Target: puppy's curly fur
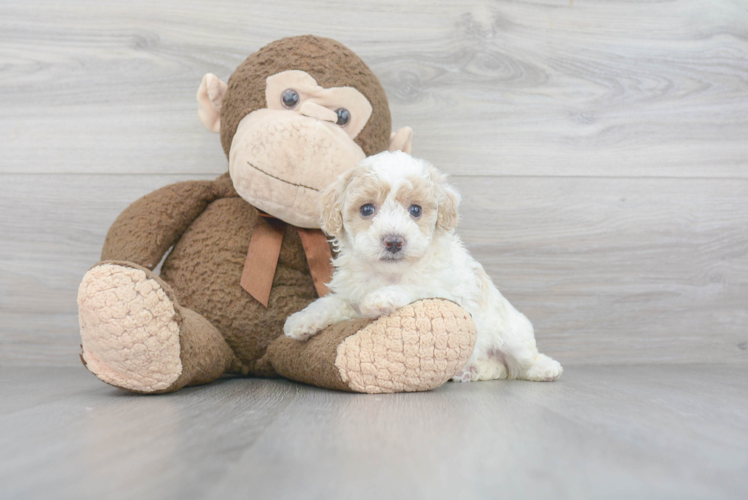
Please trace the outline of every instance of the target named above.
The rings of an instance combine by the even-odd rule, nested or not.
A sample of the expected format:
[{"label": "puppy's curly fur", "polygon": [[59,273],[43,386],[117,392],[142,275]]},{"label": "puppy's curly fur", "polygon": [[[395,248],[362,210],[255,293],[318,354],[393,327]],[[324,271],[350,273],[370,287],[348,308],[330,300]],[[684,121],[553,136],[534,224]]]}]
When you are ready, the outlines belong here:
[{"label": "puppy's curly fur", "polygon": [[537,350],[532,323],[503,297],[479,263],[471,257],[454,231],[458,221],[459,193],[445,181],[447,177],[429,163],[401,152],[384,152],[366,159],[354,168],[346,172],[322,195],[322,229],[333,238],[339,252],[334,264],[336,271],[329,286],[331,292],[287,319],[283,332],[288,336],[302,341],[327,326],[346,319],[387,315],[420,298],[437,297],[452,300],[472,314],[477,330],[477,341],[473,355],[455,380],[466,381],[513,378],[541,381],[555,380],[562,372],[561,364]]}]

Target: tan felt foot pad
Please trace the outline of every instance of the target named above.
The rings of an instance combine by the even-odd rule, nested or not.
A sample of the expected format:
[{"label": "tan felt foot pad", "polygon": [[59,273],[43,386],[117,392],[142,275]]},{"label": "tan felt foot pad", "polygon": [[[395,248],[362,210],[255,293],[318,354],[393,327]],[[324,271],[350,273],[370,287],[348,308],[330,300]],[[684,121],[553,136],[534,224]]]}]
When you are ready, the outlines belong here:
[{"label": "tan felt foot pad", "polygon": [[441,385],[451,378],[470,359],[476,339],[475,327],[470,314],[455,304],[445,300],[429,299],[416,302],[405,307],[390,316],[380,318],[343,342],[339,345],[335,363],[343,381],[354,391],[372,393],[408,392],[429,390]]},{"label": "tan felt foot pad", "polygon": [[104,264],[92,269],[85,275],[80,287],[78,297],[79,315],[84,359],[88,369],[105,382],[118,387],[139,392],[154,392],[166,389],[183,373],[180,357],[179,327],[173,303],[156,280],[147,278],[145,271],[120,265]]}]

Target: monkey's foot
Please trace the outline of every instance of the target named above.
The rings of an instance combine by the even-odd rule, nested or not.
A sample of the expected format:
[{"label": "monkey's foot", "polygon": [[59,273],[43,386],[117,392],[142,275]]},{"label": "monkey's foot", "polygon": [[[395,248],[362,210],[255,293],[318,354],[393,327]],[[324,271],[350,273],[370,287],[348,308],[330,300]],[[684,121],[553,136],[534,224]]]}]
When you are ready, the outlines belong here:
[{"label": "monkey's foot", "polygon": [[179,327],[173,302],[155,279],[147,277],[145,271],[131,267],[112,264],[103,264],[93,268],[84,277],[79,289],[78,301],[83,353],[82,357],[88,369],[103,381],[117,387],[137,392],[155,392],[167,389],[178,379],[182,372],[182,364],[180,358]]},{"label": "monkey's foot", "polygon": [[116,387],[139,393],[157,393],[174,391],[184,386],[209,382],[221,376],[234,356],[220,334],[205,318],[190,310],[179,306],[169,286],[152,272],[135,264],[106,262],[91,269],[83,278],[78,295],[79,316],[83,351],[81,356],[87,368],[101,380]]},{"label": "monkey's foot", "polygon": [[387,316],[375,320],[361,319],[340,322],[325,329],[305,342],[281,336],[268,347],[269,361],[278,373],[290,379],[323,387],[365,393],[383,393],[425,391],[442,385],[459,371],[472,355],[476,338],[475,326],[468,312],[452,302],[439,299],[428,299],[412,303]]}]

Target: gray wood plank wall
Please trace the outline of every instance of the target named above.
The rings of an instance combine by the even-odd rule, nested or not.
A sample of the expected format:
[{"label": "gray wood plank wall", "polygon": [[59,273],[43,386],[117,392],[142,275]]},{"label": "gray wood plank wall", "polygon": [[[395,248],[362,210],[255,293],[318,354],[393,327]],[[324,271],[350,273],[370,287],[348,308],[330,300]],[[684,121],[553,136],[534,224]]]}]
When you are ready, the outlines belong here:
[{"label": "gray wood plank wall", "polygon": [[395,128],[410,124],[415,129],[414,152],[448,172],[465,197],[460,233],[507,297],[535,323],[540,349],[568,365],[610,363],[748,362],[748,4],[744,0],[638,1],[357,1],[71,1],[0,2],[0,365],[72,365],[78,363],[76,292],[81,275],[97,260],[106,230],[119,212],[138,197],[173,181],[214,178],[228,168],[217,137],[205,131],[197,120],[195,93],[204,72],[226,77],[247,55],[273,39],[311,32],[338,39],[360,54],[381,79],[389,95]]}]

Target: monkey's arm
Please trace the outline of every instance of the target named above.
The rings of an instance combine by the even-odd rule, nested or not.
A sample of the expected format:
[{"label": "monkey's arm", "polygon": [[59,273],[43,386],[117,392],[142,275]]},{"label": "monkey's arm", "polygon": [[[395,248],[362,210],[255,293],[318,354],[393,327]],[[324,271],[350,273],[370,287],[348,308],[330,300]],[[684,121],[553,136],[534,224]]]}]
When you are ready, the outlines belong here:
[{"label": "monkey's arm", "polygon": [[214,181],[187,181],[166,186],[143,197],[133,203],[119,215],[109,230],[103,247],[101,259],[133,262],[152,270],[160,261],[165,253],[210,203],[221,196],[221,192]]}]

